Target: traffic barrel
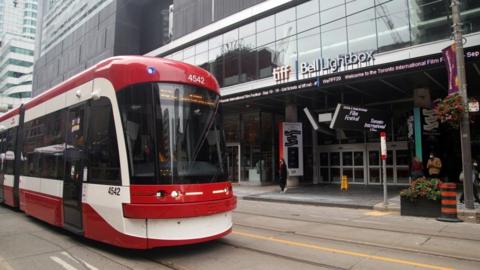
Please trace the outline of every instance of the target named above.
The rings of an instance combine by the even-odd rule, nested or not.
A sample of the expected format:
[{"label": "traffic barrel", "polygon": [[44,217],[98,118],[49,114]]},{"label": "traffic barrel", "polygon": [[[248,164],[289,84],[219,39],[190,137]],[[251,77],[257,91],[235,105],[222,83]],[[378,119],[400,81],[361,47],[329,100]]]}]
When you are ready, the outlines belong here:
[{"label": "traffic barrel", "polygon": [[436,219],[440,221],[453,222],[462,222],[462,220],[458,219],[457,214],[456,183],[441,183],[440,186],[442,200],[441,198],[441,216]]}]

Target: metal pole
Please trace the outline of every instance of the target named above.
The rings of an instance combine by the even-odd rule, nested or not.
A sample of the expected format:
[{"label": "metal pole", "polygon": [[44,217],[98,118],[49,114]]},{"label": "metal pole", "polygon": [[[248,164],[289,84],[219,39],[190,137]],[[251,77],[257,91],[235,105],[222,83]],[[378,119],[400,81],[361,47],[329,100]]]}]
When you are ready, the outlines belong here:
[{"label": "metal pole", "polygon": [[383,177],[382,175],[383,181],[383,187],[384,203],[384,207],[387,207],[388,205],[387,188],[387,184],[386,167],[386,161],[384,158],[382,161],[383,173],[382,171]]},{"label": "metal pole", "polygon": [[[460,124],[461,146],[462,159],[464,176],[464,197],[465,207],[468,209],[474,209],[473,195],[472,174],[471,142],[470,135],[470,125],[468,109],[467,107],[465,113],[464,113]],[[456,60],[457,64],[460,94],[466,105],[468,104],[464,56],[462,32],[461,28],[462,26],[460,14],[460,0],[452,0],[451,6],[452,8],[453,34],[454,32],[456,51]]]},{"label": "metal pole", "polygon": [[382,170],[383,187],[384,201],[384,207],[387,208],[388,204],[387,188],[386,163],[387,156],[386,137],[386,132],[381,132],[380,135],[380,146],[381,150]]}]

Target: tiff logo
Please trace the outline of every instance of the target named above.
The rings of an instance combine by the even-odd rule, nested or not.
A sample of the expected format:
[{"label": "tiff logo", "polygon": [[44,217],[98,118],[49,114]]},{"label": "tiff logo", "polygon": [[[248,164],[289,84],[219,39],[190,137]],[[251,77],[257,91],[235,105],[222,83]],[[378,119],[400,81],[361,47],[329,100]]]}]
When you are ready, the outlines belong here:
[{"label": "tiff logo", "polygon": [[287,65],[286,66],[282,66],[274,68],[273,71],[273,76],[276,82],[287,81],[288,81],[290,77],[291,67],[292,66]]}]

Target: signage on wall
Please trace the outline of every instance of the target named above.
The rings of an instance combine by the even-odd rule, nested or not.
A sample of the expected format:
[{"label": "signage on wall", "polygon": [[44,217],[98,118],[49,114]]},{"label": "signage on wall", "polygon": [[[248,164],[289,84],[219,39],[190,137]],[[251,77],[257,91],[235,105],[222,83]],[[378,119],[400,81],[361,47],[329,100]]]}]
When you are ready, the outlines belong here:
[{"label": "signage on wall", "polygon": [[[267,88],[254,90],[246,92],[242,92],[226,96],[222,96],[222,102],[226,103],[258,97],[263,97],[288,92],[293,92],[309,88],[338,85],[344,83],[358,80],[373,79],[393,74],[404,72],[409,72],[415,70],[419,70],[436,66],[444,65],[444,60],[442,54],[436,54],[403,61],[390,63],[376,66],[363,67],[357,70],[349,70],[345,72],[330,74],[319,77],[304,79],[280,86],[275,85]],[[475,61],[480,59],[480,47],[465,48],[465,61]]]},{"label": "signage on wall", "polygon": [[289,81],[290,77],[291,70],[291,66],[290,65],[287,65],[283,66],[277,67],[273,69],[273,75],[274,79],[277,83],[280,82],[284,82]]},{"label": "signage on wall", "polygon": [[364,108],[360,107],[342,104],[338,104],[335,111],[333,118],[330,124],[330,129],[342,129],[351,130],[366,129],[370,131],[375,132],[382,130],[385,130],[387,126],[388,118],[385,112],[368,108]]},{"label": "signage on wall", "polygon": [[279,153],[280,159],[284,159],[287,166],[289,176],[303,176],[303,148],[302,127],[302,123],[294,122],[284,122],[280,124],[279,133]]},{"label": "signage on wall", "polygon": [[306,62],[300,63],[300,75],[311,75],[313,72],[316,75],[324,75],[324,74],[337,72],[341,70],[347,70],[354,67],[363,64],[373,63],[375,59],[373,50],[368,52],[354,53],[350,53],[346,55],[342,55],[335,58],[330,58],[326,60],[323,58],[319,58],[312,62]]},{"label": "signage on wall", "polygon": [[423,108],[422,110],[423,120],[423,128],[424,134],[436,134],[438,133],[439,123],[440,125],[439,120],[438,118],[432,109]]}]

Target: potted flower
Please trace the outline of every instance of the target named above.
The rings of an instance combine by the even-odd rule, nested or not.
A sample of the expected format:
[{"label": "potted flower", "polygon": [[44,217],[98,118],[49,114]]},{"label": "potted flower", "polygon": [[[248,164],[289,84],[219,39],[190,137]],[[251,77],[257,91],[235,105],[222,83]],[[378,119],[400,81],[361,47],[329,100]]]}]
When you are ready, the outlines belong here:
[{"label": "potted flower", "polygon": [[441,213],[441,195],[439,187],[440,180],[436,179],[429,179],[422,177],[411,182],[410,186],[400,192],[401,204],[401,215],[431,217],[439,217]]},{"label": "potted flower", "polygon": [[465,105],[461,96],[457,93],[454,93],[447,96],[442,100],[435,105],[434,111],[439,120],[443,123],[447,123],[454,128],[458,128],[463,114],[465,111]]}]

